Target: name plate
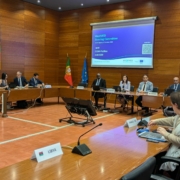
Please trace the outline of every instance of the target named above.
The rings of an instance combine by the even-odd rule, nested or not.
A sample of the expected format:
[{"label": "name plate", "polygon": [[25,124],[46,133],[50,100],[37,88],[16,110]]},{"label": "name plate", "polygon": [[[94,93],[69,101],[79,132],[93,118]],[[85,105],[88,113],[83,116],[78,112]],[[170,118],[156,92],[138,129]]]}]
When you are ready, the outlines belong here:
[{"label": "name plate", "polygon": [[84,89],[84,86],[77,86],[77,89]]},{"label": "name plate", "polygon": [[47,88],[51,88],[53,86],[49,85],[46,85],[43,87]]},{"label": "name plate", "polygon": [[136,118],[132,118],[132,119],[127,120],[124,125],[124,127],[129,127],[130,128],[136,126],[137,126],[138,121],[137,120]]},{"label": "name plate", "polygon": [[148,95],[154,96],[158,96],[158,93],[156,92],[148,92]]},{"label": "name plate", "polygon": [[38,149],[35,150],[31,158],[32,159],[37,159],[38,162],[41,162],[49,159],[63,154],[63,152],[61,148],[60,143],[58,143],[48,146]]},{"label": "name plate", "polygon": [[111,93],[115,93],[115,89],[111,88],[107,88],[106,91]]}]

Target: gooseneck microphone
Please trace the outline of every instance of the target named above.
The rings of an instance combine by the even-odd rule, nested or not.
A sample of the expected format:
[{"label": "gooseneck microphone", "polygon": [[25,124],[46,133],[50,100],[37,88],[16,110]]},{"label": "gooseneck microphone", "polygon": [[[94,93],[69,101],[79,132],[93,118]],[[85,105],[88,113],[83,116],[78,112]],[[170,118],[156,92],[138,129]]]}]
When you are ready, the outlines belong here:
[{"label": "gooseneck microphone", "polygon": [[102,126],[102,123],[101,123],[97,125],[88,131],[83,134],[78,138],[78,142],[77,145],[80,145],[80,138],[86,134],[99,126]]},{"label": "gooseneck microphone", "polygon": [[74,147],[72,151],[72,153],[78,154],[84,156],[91,153],[93,152],[88,148],[88,146],[84,144],[80,144],[80,138],[86,134],[99,126],[102,126],[102,123],[101,123],[97,125],[83,134],[78,138],[77,146]]}]

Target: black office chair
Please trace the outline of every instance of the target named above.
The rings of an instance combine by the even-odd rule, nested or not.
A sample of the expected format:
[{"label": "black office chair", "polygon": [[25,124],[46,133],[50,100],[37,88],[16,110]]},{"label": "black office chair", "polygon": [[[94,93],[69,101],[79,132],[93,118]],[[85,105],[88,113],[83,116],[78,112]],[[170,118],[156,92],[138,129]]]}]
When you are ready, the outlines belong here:
[{"label": "black office chair", "polygon": [[153,91],[151,92],[157,92],[158,94],[159,88],[157,87],[153,87]]},{"label": "black office chair", "polygon": [[155,157],[151,157],[147,160],[141,165],[127,174],[123,176],[120,180],[149,180],[153,171],[154,168],[156,164],[156,160]]},{"label": "black office chair", "polygon": [[[153,87],[153,91],[151,92],[157,92],[158,93],[159,92],[159,88],[157,87]],[[155,108],[153,111],[150,107],[150,113],[157,112],[158,112]]]},{"label": "black office chair", "polygon": [[159,169],[162,163],[167,162],[174,162],[178,164],[179,165],[175,168],[177,168],[176,175],[175,179],[170,178],[160,174],[156,174],[156,171],[155,174],[152,174],[150,180],[180,180],[180,160],[179,158],[175,158],[166,156],[162,156],[161,159],[161,160],[160,164],[158,164],[156,169]]}]

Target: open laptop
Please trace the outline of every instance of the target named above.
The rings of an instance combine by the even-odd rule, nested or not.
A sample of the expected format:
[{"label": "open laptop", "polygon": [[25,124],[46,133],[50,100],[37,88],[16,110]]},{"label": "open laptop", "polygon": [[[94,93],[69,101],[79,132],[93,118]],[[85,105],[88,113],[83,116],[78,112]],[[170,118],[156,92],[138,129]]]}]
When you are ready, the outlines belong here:
[{"label": "open laptop", "polygon": [[94,87],[93,85],[93,90],[100,90],[100,86],[95,85]]},{"label": "open laptop", "polygon": [[113,86],[113,90],[114,88],[116,92],[120,92],[121,91],[121,87],[119,86]]},{"label": "open laptop", "polygon": [[143,138],[156,140],[160,142],[166,142],[167,140],[163,137],[165,136],[160,135],[162,134],[151,132],[143,132],[139,134],[138,135],[138,136]]},{"label": "open laptop", "polygon": [[14,82],[10,82],[9,85],[10,90],[11,89],[16,88],[16,84]]},{"label": "open laptop", "polygon": [[170,96],[171,93],[175,91],[174,89],[165,89],[164,93],[166,96]]}]

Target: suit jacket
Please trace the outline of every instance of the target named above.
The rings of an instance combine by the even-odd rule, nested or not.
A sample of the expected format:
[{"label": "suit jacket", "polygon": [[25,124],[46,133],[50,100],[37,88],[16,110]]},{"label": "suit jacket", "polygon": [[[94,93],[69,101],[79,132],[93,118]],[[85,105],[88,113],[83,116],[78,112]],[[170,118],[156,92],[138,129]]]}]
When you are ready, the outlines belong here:
[{"label": "suit jacket", "polygon": [[[106,81],[105,80],[101,78],[100,81],[100,83],[99,84],[100,88],[106,88]],[[97,81],[97,79],[95,79],[92,84],[91,87],[95,86]]]},{"label": "suit jacket", "polygon": [[[26,79],[24,78],[26,77],[21,76],[21,81],[23,86],[27,85],[28,83]],[[14,77],[14,83],[17,85],[15,86],[20,86],[17,76],[15,79]]]},{"label": "suit jacket", "polygon": [[36,84],[34,78],[35,77],[31,78],[29,82],[29,86],[31,86],[35,87],[39,84],[42,84],[44,82],[40,81],[42,80],[36,79]]},{"label": "suit jacket", "polygon": [[[153,83],[149,81],[147,81],[146,84],[146,91],[144,92],[152,92],[153,90]],[[141,91],[144,85],[144,82],[141,82],[139,85],[138,90],[137,88],[137,92]]]},{"label": "suit jacket", "polygon": [[169,89],[174,89],[176,91],[180,91],[180,85],[179,83],[177,87],[175,84],[173,84],[169,86]]}]

